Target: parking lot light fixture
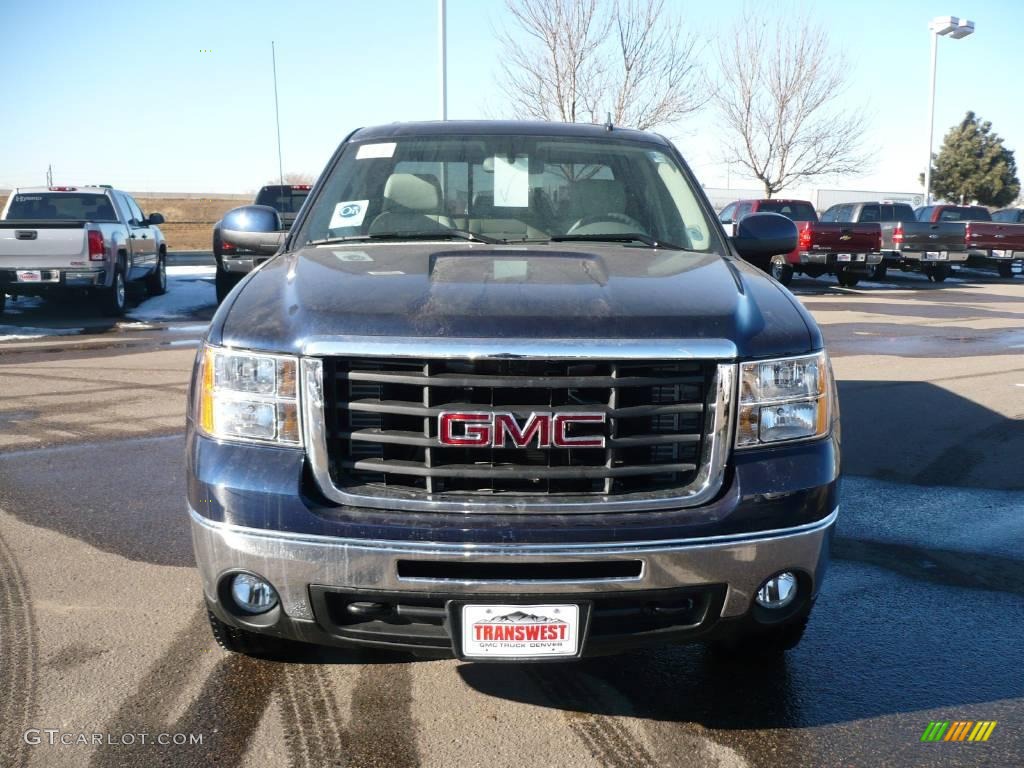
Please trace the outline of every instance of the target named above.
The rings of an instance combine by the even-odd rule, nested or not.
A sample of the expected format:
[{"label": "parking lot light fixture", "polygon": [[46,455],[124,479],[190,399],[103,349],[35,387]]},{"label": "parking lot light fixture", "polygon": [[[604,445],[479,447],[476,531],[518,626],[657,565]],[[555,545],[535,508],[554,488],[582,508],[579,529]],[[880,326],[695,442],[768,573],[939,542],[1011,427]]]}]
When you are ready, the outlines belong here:
[{"label": "parking lot light fixture", "polygon": [[940,16],[934,18],[929,24],[929,30],[931,34],[931,64],[929,102],[928,137],[928,153],[925,174],[924,193],[925,205],[931,204],[931,182],[935,92],[937,55],[937,41],[939,36],[947,36],[953,39],[961,39],[970,35],[975,31],[975,26],[973,21],[952,16]]}]

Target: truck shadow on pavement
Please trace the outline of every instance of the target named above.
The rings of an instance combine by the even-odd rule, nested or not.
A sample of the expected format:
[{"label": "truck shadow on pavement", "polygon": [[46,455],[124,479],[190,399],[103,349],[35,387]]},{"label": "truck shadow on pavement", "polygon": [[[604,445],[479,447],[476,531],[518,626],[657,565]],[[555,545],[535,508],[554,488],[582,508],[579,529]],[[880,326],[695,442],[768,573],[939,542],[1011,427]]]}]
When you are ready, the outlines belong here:
[{"label": "truck shadow on pavement", "polygon": [[[901,381],[853,381],[838,382],[842,420],[843,473],[918,485],[1015,490],[1024,490],[1024,475],[1020,461],[1024,454],[1024,421],[992,410],[929,382]],[[1008,388],[1006,402],[1011,405],[1024,399],[1024,391]],[[1023,383],[1024,364],[1018,364]]]}]

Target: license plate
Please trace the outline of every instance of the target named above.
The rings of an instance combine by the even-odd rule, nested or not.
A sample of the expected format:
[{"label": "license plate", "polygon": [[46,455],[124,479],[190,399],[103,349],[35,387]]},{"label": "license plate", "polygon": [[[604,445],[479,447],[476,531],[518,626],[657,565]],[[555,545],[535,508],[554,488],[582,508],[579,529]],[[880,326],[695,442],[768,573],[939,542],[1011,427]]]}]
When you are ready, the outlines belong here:
[{"label": "license plate", "polygon": [[42,282],[42,272],[39,270],[18,270],[16,273],[18,282]]},{"label": "license plate", "polygon": [[571,604],[553,605],[462,605],[462,654],[467,657],[482,658],[509,658],[574,656],[578,654],[580,614],[579,606]]},{"label": "license plate", "polygon": [[837,255],[837,260],[840,262],[851,262],[851,254],[841,253]]},{"label": "license plate", "polygon": [[929,251],[925,253],[925,260],[948,260],[948,252],[939,252]]}]

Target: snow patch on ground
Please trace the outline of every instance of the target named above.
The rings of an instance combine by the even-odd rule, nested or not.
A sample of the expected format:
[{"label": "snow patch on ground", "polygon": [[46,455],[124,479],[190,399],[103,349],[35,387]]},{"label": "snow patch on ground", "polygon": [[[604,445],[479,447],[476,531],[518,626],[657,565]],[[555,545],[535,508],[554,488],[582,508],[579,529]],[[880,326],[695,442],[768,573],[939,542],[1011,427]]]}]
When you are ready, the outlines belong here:
[{"label": "snow patch on ground", "polygon": [[153,321],[193,317],[196,310],[216,306],[216,297],[214,284],[215,266],[169,266],[167,270],[168,276],[168,291],[164,295],[146,299],[138,306],[129,310],[127,314],[130,319],[136,321]]},{"label": "snow patch on ground", "polygon": [[[53,336],[59,336],[76,335],[82,332],[84,328],[37,328],[21,326],[4,325],[0,325],[0,342],[11,341],[36,339]],[[6,331],[12,331],[10,334]]]}]

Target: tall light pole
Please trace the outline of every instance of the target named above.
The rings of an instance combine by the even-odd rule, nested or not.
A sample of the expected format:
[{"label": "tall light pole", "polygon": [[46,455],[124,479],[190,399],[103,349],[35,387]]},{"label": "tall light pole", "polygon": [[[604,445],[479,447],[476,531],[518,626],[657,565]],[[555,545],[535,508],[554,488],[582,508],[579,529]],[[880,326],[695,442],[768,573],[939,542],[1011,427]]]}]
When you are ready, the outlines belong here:
[{"label": "tall light pole", "polygon": [[966,19],[962,20],[952,16],[941,16],[933,19],[929,24],[929,29],[931,33],[931,66],[929,102],[928,137],[928,153],[925,173],[924,190],[925,205],[930,205],[931,199],[932,152],[933,145],[934,111],[937,59],[937,41],[939,36],[947,36],[953,39],[961,39],[973,33],[975,29],[974,22]]},{"label": "tall light pole", "polygon": [[275,116],[277,132],[277,143],[279,167],[279,184],[283,187],[283,167],[281,147],[280,122],[279,117],[278,94],[276,70],[276,53],[274,40],[272,43],[272,61],[275,105]]},{"label": "tall light pole", "polygon": [[447,120],[447,73],[446,50],[446,0],[438,0],[438,19],[439,33],[438,37],[439,53],[440,108],[440,120]]}]

